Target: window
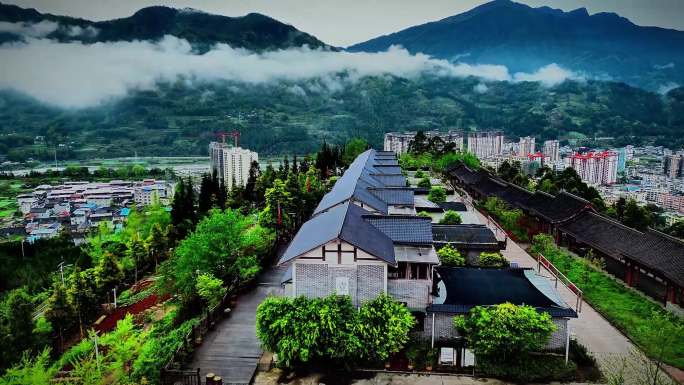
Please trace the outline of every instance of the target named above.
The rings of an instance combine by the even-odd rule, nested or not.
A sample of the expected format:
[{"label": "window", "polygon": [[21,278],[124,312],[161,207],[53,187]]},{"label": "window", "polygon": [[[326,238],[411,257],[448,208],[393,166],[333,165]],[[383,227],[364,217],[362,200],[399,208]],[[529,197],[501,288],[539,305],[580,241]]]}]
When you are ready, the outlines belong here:
[{"label": "window", "polygon": [[424,331],[424,323],[426,314],[422,312],[417,311],[415,312],[411,312],[411,313],[414,317],[416,321],[416,323],[411,331],[416,332],[420,332]]}]

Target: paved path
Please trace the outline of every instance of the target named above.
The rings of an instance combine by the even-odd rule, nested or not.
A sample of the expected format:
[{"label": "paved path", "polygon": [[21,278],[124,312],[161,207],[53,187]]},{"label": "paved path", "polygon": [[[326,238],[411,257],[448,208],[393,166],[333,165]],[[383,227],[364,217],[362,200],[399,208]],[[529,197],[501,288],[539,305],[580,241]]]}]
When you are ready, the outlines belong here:
[{"label": "paved path", "polygon": [[195,351],[194,358],[188,368],[200,368],[200,373],[203,379],[207,373],[213,373],[222,377],[224,384],[247,384],[251,381],[262,353],[259,341],[256,336],[256,307],[269,295],[279,295],[281,290],[280,281],[283,272],[283,268],[272,268],[261,275],[258,280],[259,284],[255,289],[240,296],[235,307],[229,317],[219,322],[211,332],[206,335],[203,344]]}]

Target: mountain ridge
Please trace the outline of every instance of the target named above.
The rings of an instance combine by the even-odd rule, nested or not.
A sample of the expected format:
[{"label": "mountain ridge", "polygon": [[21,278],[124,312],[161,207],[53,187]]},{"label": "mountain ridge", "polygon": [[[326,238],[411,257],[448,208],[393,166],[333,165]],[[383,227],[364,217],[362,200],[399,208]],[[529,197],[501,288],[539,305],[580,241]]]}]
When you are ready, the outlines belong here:
[{"label": "mountain ridge", "polygon": [[[12,23],[36,23],[47,21],[58,23],[59,27],[44,37],[64,41],[79,41],[85,43],[144,40],[159,40],[165,35],[171,35],[187,40],[201,52],[218,43],[228,44],[234,47],[258,50],[284,49],[306,45],[312,48],[334,49],[311,35],[263,14],[253,13],[237,17],[232,17],[208,13],[196,10],[180,9],[163,6],[152,6],[139,9],[132,16],[102,21],[94,21],[40,12],[33,8],[26,8],[0,3],[0,21]],[[4,33],[4,39],[0,37],[0,43],[15,40],[23,40],[20,35]],[[73,34],[69,27],[92,28],[90,34]]]},{"label": "mountain ridge", "polygon": [[472,64],[499,64],[507,66],[513,72],[532,72],[546,65],[554,63],[571,70],[590,74],[595,77],[613,79],[653,90],[668,81],[684,84],[684,31],[654,27],[639,26],[618,14],[604,12],[590,15],[586,9],[581,8],[568,12],[548,7],[535,8],[507,0],[495,0],[460,14],[408,28],[347,47],[350,52],[372,52],[383,51],[393,45],[400,45],[412,53],[422,53],[441,59],[456,60]]}]

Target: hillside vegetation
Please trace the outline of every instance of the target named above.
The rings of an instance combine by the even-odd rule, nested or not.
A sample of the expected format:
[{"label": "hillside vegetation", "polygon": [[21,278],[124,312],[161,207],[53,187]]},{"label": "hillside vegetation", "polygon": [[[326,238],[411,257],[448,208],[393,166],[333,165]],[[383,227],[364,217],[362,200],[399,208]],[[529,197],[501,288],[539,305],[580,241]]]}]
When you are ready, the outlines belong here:
[{"label": "hillside vegetation", "polygon": [[[78,110],[66,110],[49,107],[9,91],[0,91],[0,154],[6,154],[10,160],[53,159],[55,148],[59,159],[130,156],[136,153],[148,155],[206,155],[208,142],[215,139],[215,131],[237,129],[242,133],[241,144],[266,155],[288,152],[307,153],[314,151],[323,140],[333,143],[343,143],[351,137],[364,137],[372,146],[381,147],[384,132],[413,129],[504,129],[507,136],[532,135],[538,139],[612,137],[616,139],[601,144],[652,143],[679,149],[684,142],[684,88],[675,89],[663,96],[619,83],[595,81],[580,82],[568,81],[550,88],[531,82],[488,82],[483,93],[478,78],[451,78],[426,76],[412,80],[386,76],[363,78],[356,82],[343,81],[342,86],[330,92],[317,80],[297,84],[282,82],[275,85],[244,85],[219,82],[192,87],[180,81],[173,84],[160,84],[156,90],[139,91],[109,105]],[[44,141],[35,141],[35,136],[44,136]]]}]

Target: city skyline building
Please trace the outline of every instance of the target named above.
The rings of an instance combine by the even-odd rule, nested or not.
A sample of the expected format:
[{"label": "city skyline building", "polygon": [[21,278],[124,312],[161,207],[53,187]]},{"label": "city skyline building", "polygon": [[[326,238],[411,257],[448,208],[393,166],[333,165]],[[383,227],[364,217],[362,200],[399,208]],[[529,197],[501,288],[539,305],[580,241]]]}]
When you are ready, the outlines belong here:
[{"label": "city skyline building", "polygon": [[239,147],[233,146],[224,142],[211,142],[209,146],[210,158],[210,169],[212,173],[216,173],[219,179],[228,190],[232,189],[234,185],[241,186],[245,185],[249,176],[249,172],[252,162],[258,161],[258,154],[253,151]]},{"label": "city skyline building", "polygon": [[584,154],[576,153],[567,158],[567,166],[573,168],[584,182],[593,185],[608,185],[616,183],[617,179],[618,157],[618,153],[611,151],[602,151],[600,152],[589,152]]},{"label": "city skyline building", "polygon": [[484,131],[480,132],[474,132],[468,133],[468,137],[467,148],[469,152],[481,159],[487,159],[502,154],[503,149],[504,135],[502,131]]},{"label": "city skyline building", "polygon": [[535,138],[528,136],[526,137],[520,137],[519,139],[518,156],[522,158],[526,157],[531,154],[535,154]]},{"label": "city skyline building", "polygon": [[557,163],[560,159],[560,142],[557,140],[546,140],[543,145],[543,152],[544,158],[547,158],[549,163]]}]

